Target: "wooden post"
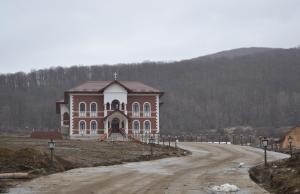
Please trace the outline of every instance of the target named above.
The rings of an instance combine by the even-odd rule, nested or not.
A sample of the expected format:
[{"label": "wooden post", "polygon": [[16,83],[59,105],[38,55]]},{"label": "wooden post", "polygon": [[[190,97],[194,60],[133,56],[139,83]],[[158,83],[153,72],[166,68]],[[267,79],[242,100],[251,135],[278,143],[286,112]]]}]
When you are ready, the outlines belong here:
[{"label": "wooden post", "polygon": [[240,135],[240,145],[243,146],[243,137],[244,136]]},{"label": "wooden post", "polygon": [[266,169],[267,167],[267,154],[266,149],[267,151],[267,146],[264,146],[264,160],[265,158],[264,162],[265,164],[264,165]]},{"label": "wooden post", "polygon": [[29,174],[27,173],[3,173],[1,174],[0,175],[0,179],[25,179],[30,178]]}]

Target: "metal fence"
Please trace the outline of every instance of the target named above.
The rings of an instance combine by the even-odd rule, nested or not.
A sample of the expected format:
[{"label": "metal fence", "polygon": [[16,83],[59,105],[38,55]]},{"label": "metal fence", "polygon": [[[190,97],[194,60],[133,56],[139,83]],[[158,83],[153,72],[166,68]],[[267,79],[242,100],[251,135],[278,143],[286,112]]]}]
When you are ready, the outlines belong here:
[{"label": "metal fence", "polygon": [[[192,142],[205,143],[226,144],[230,144],[244,146],[250,146],[258,148],[264,149],[262,142],[263,137],[261,136],[250,135],[232,134],[223,135],[209,134],[204,134],[206,135],[201,134],[179,135],[165,135],[163,134],[158,136],[159,138],[158,142],[160,142],[163,144],[169,144],[169,142],[175,142],[176,140],[179,142]],[[289,153],[291,149],[284,149],[282,148],[278,138],[268,137],[267,136],[268,142],[267,150],[272,151],[285,153]],[[293,146],[292,147],[293,153],[299,153],[300,149]]]}]

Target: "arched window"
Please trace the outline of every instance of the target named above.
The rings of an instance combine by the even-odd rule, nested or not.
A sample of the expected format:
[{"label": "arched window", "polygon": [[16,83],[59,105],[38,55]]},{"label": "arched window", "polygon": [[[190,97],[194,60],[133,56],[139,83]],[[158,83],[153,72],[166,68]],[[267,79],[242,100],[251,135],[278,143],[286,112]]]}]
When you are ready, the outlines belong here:
[{"label": "arched window", "polygon": [[79,116],[81,117],[85,117],[86,115],[86,104],[82,102],[79,104]]},{"label": "arched window", "polygon": [[97,103],[93,102],[92,104],[91,102],[91,112],[96,112],[97,110]]},{"label": "arched window", "polygon": [[86,127],[86,125],[85,121],[81,121],[79,122],[80,134],[83,135],[84,135]]},{"label": "arched window", "polygon": [[97,103],[93,102],[92,102],[90,106],[91,115],[90,113],[91,117],[96,117],[97,115]]},{"label": "arched window", "polygon": [[117,100],[113,100],[112,103],[112,109],[115,110],[119,110],[120,104],[121,103]]},{"label": "arched window", "polygon": [[85,112],[86,111],[86,107],[85,103],[81,102],[83,103],[80,103],[79,108],[80,106],[80,112]]},{"label": "arched window", "polygon": [[108,101],[106,104],[106,110],[110,110],[110,103]]},{"label": "arched window", "polygon": [[151,127],[151,122],[147,120],[147,121],[144,122],[144,125],[145,133],[150,133]]},{"label": "arched window", "polygon": [[151,111],[150,104],[151,103],[147,102],[145,103],[144,104],[144,108],[143,106],[144,113],[144,117],[150,117],[151,115]]},{"label": "arched window", "polygon": [[135,120],[137,121],[133,121],[133,129],[134,133],[139,133],[140,125],[139,121]]},{"label": "arched window", "polygon": [[139,117],[140,115],[140,110],[139,103],[135,102],[134,104],[133,102],[132,109],[133,117]]},{"label": "arched window", "polygon": [[66,111],[63,115],[63,125],[69,125],[70,119],[70,117],[68,113]]},{"label": "arched window", "polygon": [[125,128],[124,121],[122,121],[121,126],[123,129]]},{"label": "arched window", "polygon": [[91,128],[91,133],[92,135],[96,135],[97,125],[97,121],[91,121],[91,126],[90,124]]},{"label": "arched window", "polygon": [[121,110],[125,110],[125,105],[126,104],[122,103],[121,108]]}]

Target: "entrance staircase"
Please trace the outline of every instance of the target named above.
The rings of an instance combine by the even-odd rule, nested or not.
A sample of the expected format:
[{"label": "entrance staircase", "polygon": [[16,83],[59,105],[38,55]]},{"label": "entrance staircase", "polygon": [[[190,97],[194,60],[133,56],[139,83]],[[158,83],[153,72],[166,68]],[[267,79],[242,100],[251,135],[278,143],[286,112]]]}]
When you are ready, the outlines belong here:
[{"label": "entrance staircase", "polygon": [[111,129],[109,129],[109,134],[107,140],[108,141],[128,141],[130,140],[125,132],[125,129],[123,128],[119,128],[117,131],[119,132],[114,131]]},{"label": "entrance staircase", "polygon": [[128,141],[128,138],[124,137],[121,133],[111,133],[107,140],[108,141]]},{"label": "entrance staircase", "polygon": [[150,136],[151,138],[152,136],[155,140],[155,142],[159,143],[159,135],[157,134],[126,134],[124,129],[120,128],[118,131],[120,132],[114,132],[114,134],[110,128],[109,130],[109,134],[108,138],[104,138],[103,140],[111,142],[122,141],[131,141],[139,143],[149,143]]}]

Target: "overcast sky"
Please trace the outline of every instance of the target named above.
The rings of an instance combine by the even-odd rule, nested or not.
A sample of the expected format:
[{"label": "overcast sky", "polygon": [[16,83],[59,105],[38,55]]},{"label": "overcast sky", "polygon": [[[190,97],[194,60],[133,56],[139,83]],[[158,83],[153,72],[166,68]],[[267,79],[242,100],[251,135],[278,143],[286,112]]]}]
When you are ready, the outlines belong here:
[{"label": "overcast sky", "polygon": [[166,61],[192,58],[224,50],[242,47],[250,47],[254,46],[290,48],[300,45],[300,0],[146,0],[80,0],[0,0],[0,73],[23,71],[28,72],[33,69],[47,68],[57,66],[108,64],[139,62],[147,60],[156,61]]}]

